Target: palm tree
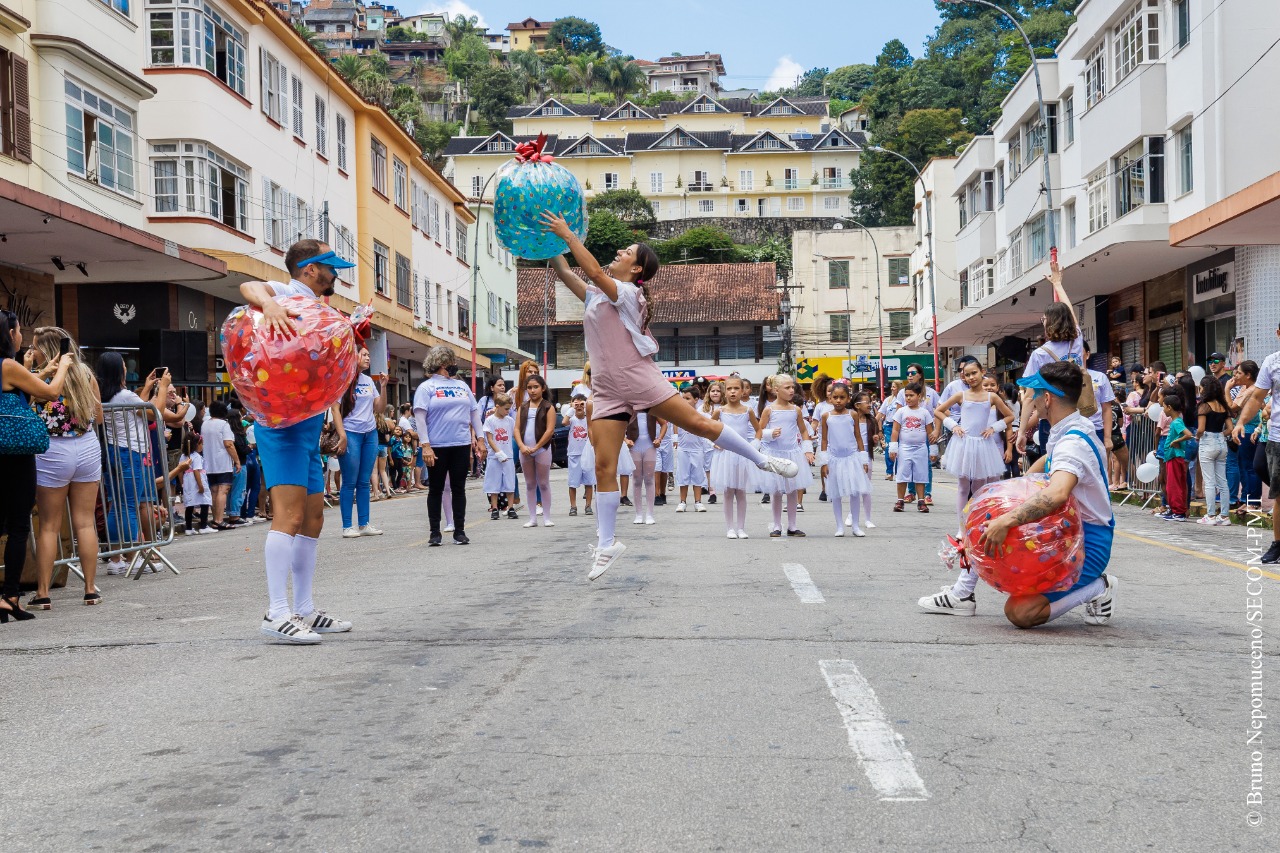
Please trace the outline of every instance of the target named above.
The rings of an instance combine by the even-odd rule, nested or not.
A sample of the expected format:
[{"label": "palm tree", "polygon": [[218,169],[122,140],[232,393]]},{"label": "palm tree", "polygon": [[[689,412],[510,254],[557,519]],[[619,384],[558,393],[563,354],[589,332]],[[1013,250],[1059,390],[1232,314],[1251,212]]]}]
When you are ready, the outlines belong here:
[{"label": "palm tree", "polygon": [[444,26],[449,44],[457,43],[466,35],[474,33],[479,34],[480,30],[478,26],[478,16],[473,15],[468,17],[458,13],[453,20],[446,19]]},{"label": "palm tree", "polygon": [[562,97],[567,90],[573,85],[574,79],[574,75],[571,69],[564,65],[553,65],[547,73],[548,81],[552,88],[552,90]]},{"label": "palm tree", "polygon": [[319,38],[318,34],[313,31],[303,22],[298,21],[293,24],[295,31],[307,41],[307,43],[321,55],[327,57],[328,55],[328,48]]},{"label": "palm tree", "polygon": [[602,56],[597,53],[585,53],[570,57],[570,67],[574,80],[586,95],[589,103],[593,84],[599,79],[599,72],[598,67]]},{"label": "palm tree", "polygon": [[529,101],[535,92],[540,99],[545,88],[545,81],[546,73],[545,66],[540,56],[533,49],[524,51],[513,51],[508,56],[508,62],[517,75],[517,79],[521,86],[525,100]]},{"label": "palm tree", "polygon": [[647,79],[642,69],[631,61],[618,56],[612,56],[607,59],[601,71],[602,76],[605,86],[615,97],[620,105],[628,96],[642,88]]},{"label": "palm tree", "polygon": [[368,75],[371,70],[368,62],[363,56],[352,54],[343,54],[334,63],[334,67],[337,72],[352,85],[356,85],[358,81]]}]

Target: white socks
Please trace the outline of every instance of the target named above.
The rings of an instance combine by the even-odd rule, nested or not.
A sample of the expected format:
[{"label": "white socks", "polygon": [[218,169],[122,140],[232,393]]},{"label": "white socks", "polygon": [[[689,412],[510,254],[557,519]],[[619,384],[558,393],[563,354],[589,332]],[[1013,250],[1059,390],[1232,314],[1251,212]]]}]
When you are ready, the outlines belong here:
[{"label": "white socks", "polygon": [[291,566],[293,579],[294,613],[304,617],[311,615],[315,610],[312,598],[312,592],[318,544],[318,539],[299,534],[293,537]]},{"label": "white socks", "polygon": [[618,509],[621,498],[621,493],[617,491],[609,492],[597,491],[595,498],[596,516],[598,531],[598,547],[604,548],[613,544]]},{"label": "white socks", "polygon": [[951,590],[952,595],[958,599],[964,599],[973,594],[978,580],[978,576],[976,572],[971,569],[961,571]]},{"label": "white socks", "polygon": [[1105,583],[1100,577],[1089,584],[1064,596],[1050,604],[1050,613],[1048,621],[1053,621],[1077,606],[1090,600],[1105,592]]},{"label": "white socks", "polygon": [[765,461],[766,457],[748,441],[734,430],[723,427],[720,435],[712,441],[724,450],[732,452],[749,460],[759,468]]},{"label": "white socks", "polygon": [[[846,530],[844,524],[845,516],[843,509],[843,499],[839,497],[833,496],[830,498],[836,523],[836,533],[841,534]],[[852,504],[856,507],[856,499]]]},{"label": "white socks", "polygon": [[266,571],[269,600],[268,619],[274,621],[290,615],[288,599],[288,581],[293,562],[292,556],[294,537],[280,531],[272,530],[268,532],[264,549],[264,559]]}]

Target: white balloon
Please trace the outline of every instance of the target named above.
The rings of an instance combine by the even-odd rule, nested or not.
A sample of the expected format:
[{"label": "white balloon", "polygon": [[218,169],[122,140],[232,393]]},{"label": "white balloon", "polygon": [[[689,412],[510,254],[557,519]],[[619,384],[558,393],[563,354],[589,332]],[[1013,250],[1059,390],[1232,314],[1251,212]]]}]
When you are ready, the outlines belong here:
[{"label": "white balloon", "polygon": [[1197,365],[1193,365],[1188,370],[1189,373],[1197,386],[1201,383],[1205,376],[1205,370],[1201,367]]},{"label": "white balloon", "polygon": [[1159,467],[1157,463],[1148,461],[1139,466],[1135,472],[1138,480],[1144,483],[1149,483],[1154,481],[1158,478],[1159,472]]},{"label": "white balloon", "polygon": [[1151,421],[1158,423],[1162,417],[1163,411],[1162,407],[1156,403],[1152,403],[1148,408],[1146,414]]},{"label": "white balloon", "polygon": [[1148,453],[1145,459],[1145,462],[1154,464],[1158,462],[1155,450]]}]

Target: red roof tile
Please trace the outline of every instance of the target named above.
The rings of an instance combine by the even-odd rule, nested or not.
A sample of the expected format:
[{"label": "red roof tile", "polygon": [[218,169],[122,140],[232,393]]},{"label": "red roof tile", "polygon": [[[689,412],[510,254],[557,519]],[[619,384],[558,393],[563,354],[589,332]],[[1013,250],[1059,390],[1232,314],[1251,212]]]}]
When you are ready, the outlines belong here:
[{"label": "red roof tile", "polygon": [[[651,325],[665,327],[687,324],[735,324],[776,325],[780,320],[776,266],[772,263],[740,263],[736,264],[680,264],[664,266],[648,285],[653,307]],[[543,322],[544,289],[547,273],[544,268],[523,268],[518,271],[517,312],[519,327],[540,327]],[[553,317],[549,326],[581,326],[580,320]],[[551,309],[555,313],[554,294]],[[553,285],[557,281],[552,273]]]}]

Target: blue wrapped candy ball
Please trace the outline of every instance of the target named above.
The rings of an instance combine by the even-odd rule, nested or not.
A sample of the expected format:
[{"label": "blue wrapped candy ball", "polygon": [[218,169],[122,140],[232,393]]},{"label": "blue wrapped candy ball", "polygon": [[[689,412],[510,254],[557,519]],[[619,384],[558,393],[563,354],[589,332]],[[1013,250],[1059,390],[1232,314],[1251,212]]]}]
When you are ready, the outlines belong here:
[{"label": "blue wrapped candy ball", "polygon": [[541,219],[543,212],[550,212],[563,217],[575,235],[582,239],[587,235],[586,203],[583,189],[574,175],[558,164],[538,161],[522,162],[512,159],[500,169],[495,197],[496,234],[500,243],[515,256],[529,260],[545,260],[567,253],[568,247],[562,239],[546,231]]}]

